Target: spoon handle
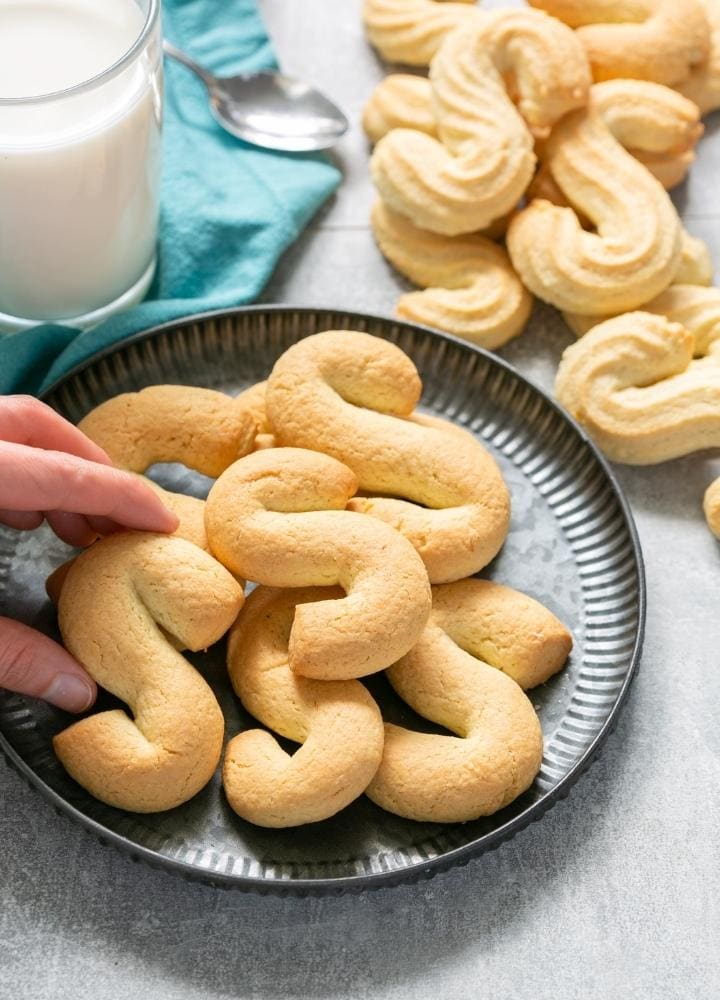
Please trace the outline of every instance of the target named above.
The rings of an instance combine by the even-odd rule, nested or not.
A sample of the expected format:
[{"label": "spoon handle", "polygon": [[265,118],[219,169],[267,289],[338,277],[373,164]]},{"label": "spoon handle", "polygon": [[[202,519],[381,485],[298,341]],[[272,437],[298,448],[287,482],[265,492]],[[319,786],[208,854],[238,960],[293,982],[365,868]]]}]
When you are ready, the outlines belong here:
[{"label": "spoon handle", "polygon": [[208,88],[211,88],[215,82],[215,78],[201,66],[192,59],[186,54],[174,46],[164,38],[163,43],[163,49],[164,53],[188,68],[201,78]]}]

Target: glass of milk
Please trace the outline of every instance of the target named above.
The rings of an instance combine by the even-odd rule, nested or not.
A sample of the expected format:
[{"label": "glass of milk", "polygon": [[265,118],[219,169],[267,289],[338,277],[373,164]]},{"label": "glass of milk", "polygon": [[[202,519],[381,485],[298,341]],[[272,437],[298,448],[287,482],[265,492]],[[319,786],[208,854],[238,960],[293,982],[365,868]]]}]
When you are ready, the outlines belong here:
[{"label": "glass of milk", "polygon": [[0,0],[0,332],[14,331],[47,321],[86,327],[142,299],[150,284],[155,270],[161,152],[162,70],[159,0]]}]

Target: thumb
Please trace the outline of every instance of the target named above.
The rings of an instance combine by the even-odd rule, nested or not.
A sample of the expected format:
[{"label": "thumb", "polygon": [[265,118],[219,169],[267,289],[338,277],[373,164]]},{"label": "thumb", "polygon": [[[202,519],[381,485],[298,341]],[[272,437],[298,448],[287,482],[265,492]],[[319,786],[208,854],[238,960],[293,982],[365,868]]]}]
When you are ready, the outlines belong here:
[{"label": "thumb", "polygon": [[53,640],[21,623],[0,616],[0,687],[19,693],[40,698],[69,712],[81,712],[90,707],[96,698],[97,691],[95,683],[71,655]]}]

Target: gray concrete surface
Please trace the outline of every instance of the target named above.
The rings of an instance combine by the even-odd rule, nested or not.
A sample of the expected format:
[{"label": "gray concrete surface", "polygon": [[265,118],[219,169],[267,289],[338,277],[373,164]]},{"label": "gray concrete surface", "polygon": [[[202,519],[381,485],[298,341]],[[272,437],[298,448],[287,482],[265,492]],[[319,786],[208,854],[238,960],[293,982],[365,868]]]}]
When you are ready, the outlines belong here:
[{"label": "gray concrete surface", "polygon": [[[566,801],[499,851],[425,884],[334,900],[275,900],[215,891],[131,864],[55,814],[8,769],[0,765],[0,999],[7,1000],[78,1000],[234,998],[352,998],[472,1000],[602,1000],[622,994],[642,1000],[708,1000],[720,994],[720,617],[720,550],[701,520],[701,494],[720,463],[710,454],[651,469],[619,470],[636,516],[648,564],[649,614],[644,664],[619,725],[599,762],[584,776]],[[400,284],[376,251],[366,227],[369,201],[365,144],[357,127],[337,153],[347,176],[340,194],[282,263],[264,299],[389,312]],[[262,6],[287,70],[312,78],[342,102],[355,121],[364,98],[383,70],[362,39],[358,0],[265,0]],[[710,241],[720,261],[720,208],[716,197],[720,140],[717,122],[710,122],[693,178],[678,196],[690,228]],[[567,334],[542,311],[528,333],[502,353],[548,387]]]}]

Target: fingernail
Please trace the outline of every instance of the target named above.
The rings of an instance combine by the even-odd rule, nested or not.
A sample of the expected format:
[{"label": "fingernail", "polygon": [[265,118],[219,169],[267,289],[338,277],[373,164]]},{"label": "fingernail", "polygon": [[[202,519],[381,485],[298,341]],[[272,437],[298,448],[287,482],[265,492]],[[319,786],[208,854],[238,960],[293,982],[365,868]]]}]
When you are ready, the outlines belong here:
[{"label": "fingernail", "polygon": [[42,696],[43,699],[58,707],[71,712],[81,712],[88,708],[93,703],[95,695],[91,685],[80,676],[73,674],[57,674]]}]

